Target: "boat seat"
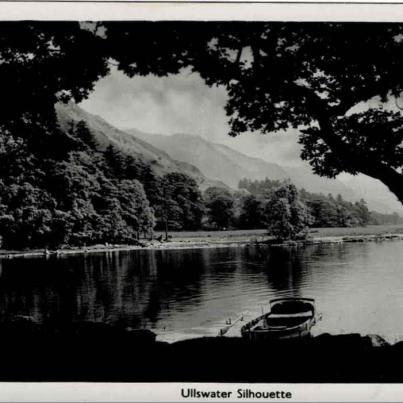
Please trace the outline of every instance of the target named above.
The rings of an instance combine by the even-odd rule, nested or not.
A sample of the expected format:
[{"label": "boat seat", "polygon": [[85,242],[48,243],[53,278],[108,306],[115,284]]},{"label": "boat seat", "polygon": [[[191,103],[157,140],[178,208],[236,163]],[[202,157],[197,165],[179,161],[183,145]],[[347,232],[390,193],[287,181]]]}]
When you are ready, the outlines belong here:
[{"label": "boat seat", "polygon": [[312,311],[308,311],[306,312],[295,313],[285,314],[275,314],[271,313],[269,314],[269,318],[308,318],[313,316],[313,312]]}]

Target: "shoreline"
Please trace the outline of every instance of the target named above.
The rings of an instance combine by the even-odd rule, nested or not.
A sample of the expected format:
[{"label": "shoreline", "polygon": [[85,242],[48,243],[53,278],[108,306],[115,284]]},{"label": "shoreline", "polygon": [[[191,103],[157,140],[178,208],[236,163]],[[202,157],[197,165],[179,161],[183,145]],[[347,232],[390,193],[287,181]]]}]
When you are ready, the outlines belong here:
[{"label": "shoreline", "polygon": [[[273,238],[267,234],[265,230],[247,231],[238,230],[234,231],[228,231],[228,235],[222,231],[206,233],[201,231],[199,236],[197,232],[191,234],[186,237],[186,233],[176,233],[175,237],[168,241],[163,241],[151,240],[153,241],[141,240],[139,245],[117,244],[99,244],[90,246],[82,247],[61,248],[56,250],[40,249],[26,250],[0,250],[0,259],[7,259],[21,257],[43,257],[99,253],[105,253],[140,250],[177,250],[234,247],[242,247],[252,245],[268,245],[272,247],[295,247],[311,245],[328,244],[335,244],[357,242],[379,242],[395,240],[403,240],[403,228],[400,226],[395,228],[400,232],[394,232],[388,231],[375,233],[334,235],[326,233],[311,237],[305,240],[291,241],[285,241],[280,243],[276,243]],[[334,230],[342,231],[344,228],[335,228]],[[320,228],[314,232],[321,232]],[[349,232],[350,228],[344,232]]]},{"label": "shoreline", "polygon": [[[403,371],[396,370],[403,359],[403,342],[390,344],[377,335],[342,334],[332,335],[325,333],[309,338],[255,342],[250,342],[240,337],[203,337],[183,340],[171,343],[158,341],[152,331],[141,329],[126,329],[98,322],[79,322],[66,325],[36,323],[28,318],[17,318],[12,321],[0,323],[0,341],[8,347],[4,350],[0,367],[0,381],[98,381],[111,382],[115,381],[144,382],[288,382],[403,382]],[[262,372],[262,365],[256,365],[256,357],[260,364],[266,364]]]}]

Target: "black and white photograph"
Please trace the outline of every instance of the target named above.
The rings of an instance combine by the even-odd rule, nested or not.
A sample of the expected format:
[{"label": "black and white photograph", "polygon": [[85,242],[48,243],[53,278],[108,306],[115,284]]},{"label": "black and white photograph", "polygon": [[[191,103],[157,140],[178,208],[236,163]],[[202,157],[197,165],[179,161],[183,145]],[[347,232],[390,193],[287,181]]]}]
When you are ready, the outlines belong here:
[{"label": "black and white photograph", "polygon": [[[118,19],[42,19],[0,20],[0,273],[0,382],[144,382],[265,384],[276,383],[402,383],[403,350],[403,14],[400,22],[254,20],[163,20],[129,20],[123,12]],[[286,389],[273,397],[241,386],[236,395],[201,395],[196,387],[182,388],[180,397],[192,401],[201,397],[287,400]]]}]

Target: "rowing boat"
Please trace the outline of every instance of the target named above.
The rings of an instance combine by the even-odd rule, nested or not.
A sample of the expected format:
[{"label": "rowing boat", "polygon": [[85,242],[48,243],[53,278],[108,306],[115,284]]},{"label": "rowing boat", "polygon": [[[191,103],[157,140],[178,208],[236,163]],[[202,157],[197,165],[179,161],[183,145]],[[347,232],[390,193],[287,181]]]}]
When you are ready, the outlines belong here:
[{"label": "rowing boat", "polygon": [[242,337],[254,341],[278,339],[286,339],[310,336],[311,329],[319,318],[316,317],[315,299],[307,298],[277,298],[270,301],[270,311],[258,317],[244,325],[241,329]]}]

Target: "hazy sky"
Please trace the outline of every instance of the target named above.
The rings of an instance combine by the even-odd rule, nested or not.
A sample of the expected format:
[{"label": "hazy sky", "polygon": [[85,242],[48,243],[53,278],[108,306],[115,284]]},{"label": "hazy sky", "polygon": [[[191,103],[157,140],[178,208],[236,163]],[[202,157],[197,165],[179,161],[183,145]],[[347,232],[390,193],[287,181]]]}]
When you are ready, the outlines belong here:
[{"label": "hazy sky", "polygon": [[226,144],[244,153],[284,165],[300,165],[299,151],[296,132],[282,133],[263,135],[246,133],[235,138],[228,136],[229,128],[224,108],[227,96],[224,87],[208,87],[198,74],[186,72],[173,76],[159,78],[153,76],[129,78],[114,68],[109,76],[102,79],[96,84],[95,89],[89,98],[80,105],[89,112],[99,115],[113,125],[121,129],[132,128],[151,133],[166,134],[182,133],[200,136],[211,141]]},{"label": "hazy sky", "polygon": [[[133,128],[146,132],[167,135],[178,133],[200,136],[211,141],[225,144],[243,153],[285,166],[304,167],[308,168],[309,164],[299,158],[300,147],[297,142],[297,131],[264,135],[246,133],[234,138],[228,136],[229,129],[224,108],[226,101],[226,92],[224,88],[208,88],[198,74],[191,74],[184,72],[179,75],[158,78],[151,76],[130,78],[114,69],[109,76],[100,80],[89,98],[81,104],[84,109],[103,118],[111,124],[122,129]],[[357,190],[363,186],[363,193],[367,199],[369,189],[376,189],[376,197],[392,205],[394,210],[403,211],[401,204],[396,202],[395,198],[385,186],[374,187],[375,180],[360,175],[354,178],[347,174],[341,174],[337,178]],[[366,109],[370,106],[377,107],[381,101],[375,99],[371,101],[354,108],[356,112]],[[398,110],[393,102],[385,107]],[[399,102],[403,106],[403,99]]]},{"label": "hazy sky", "polygon": [[[225,89],[221,87],[208,87],[197,73],[183,72],[178,75],[163,77],[148,76],[144,77],[136,76],[131,79],[113,67],[110,75],[102,79],[97,83],[93,92],[81,105],[87,111],[100,116],[113,125],[121,129],[134,128],[145,132],[168,135],[178,133],[184,134],[197,135],[214,142],[225,144],[248,155],[259,157],[268,161],[290,166],[309,166],[299,158],[300,148],[297,142],[297,133],[294,129],[285,133],[261,134],[245,133],[235,138],[228,136],[229,128],[224,108],[227,97]],[[375,107],[379,105],[380,100],[374,99],[372,101],[354,108],[356,112],[366,109],[370,106]],[[394,102],[386,106],[396,110]]]}]

